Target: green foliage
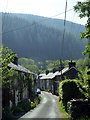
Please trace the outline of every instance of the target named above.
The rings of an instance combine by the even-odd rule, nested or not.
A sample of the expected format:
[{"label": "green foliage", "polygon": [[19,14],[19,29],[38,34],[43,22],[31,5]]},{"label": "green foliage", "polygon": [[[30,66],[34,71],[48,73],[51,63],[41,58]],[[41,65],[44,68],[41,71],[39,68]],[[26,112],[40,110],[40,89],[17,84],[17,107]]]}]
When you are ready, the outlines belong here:
[{"label": "green foliage", "polygon": [[84,72],[82,72],[83,83],[81,83],[85,86],[89,85],[88,84],[88,80],[87,82],[88,78],[87,72],[88,68],[89,67],[86,67]]},{"label": "green foliage", "polygon": [[[20,64],[28,69],[33,72],[38,74],[38,72],[43,73],[47,72],[46,71],[46,69],[50,71],[51,73],[55,67],[56,70],[59,70],[60,64],[60,60],[51,60],[41,61],[25,58],[26,59],[22,58],[19,58],[19,64]],[[86,66],[90,67],[90,59],[87,57],[83,58],[81,58],[77,60],[73,60],[75,63],[76,61],[76,66],[80,71],[84,71]],[[67,64],[71,61],[69,60],[64,60],[63,62],[62,60],[62,65],[63,63],[64,67],[68,67],[69,65]],[[34,65],[28,64],[30,63],[26,61],[30,61],[28,60],[33,61],[34,61],[33,64]]]},{"label": "green foliage", "polygon": [[19,64],[23,66],[31,71],[35,73],[38,73],[39,70],[37,65],[35,65],[35,61],[31,59],[25,58],[19,58]]},{"label": "green foliage", "polygon": [[26,68],[31,71],[35,73],[38,73],[39,70],[37,65],[25,65]]},{"label": "green foliage", "polygon": [[88,0],[85,2],[78,2],[77,5],[74,6],[75,11],[79,13],[79,17],[82,18],[88,16],[86,17],[90,17],[90,12],[89,14],[90,6],[90,1]]},{"label": "green foliage", "polygon": [[42,99],[42,97],[38,95],[38,98],[39,102],[37,103],[40,103]]},{"label": "green foliage", "polygon": [[65,80],[61,82],[60,85],[60,93],[61,99],[63,99],[65,101],[70,101],[72,99],[77,98],[81,98],[84,96],[82,94],[84,93],[81,93],[81,87],[80,89],[81,85],[80,87],[80,82],[77,81],[79,80]]},{"label": "green foliage", "polygon": [[75,119],[78,120],[90,120],[90,116],[89,118],[86,114],[85,116],[81,116]]},{"label": "green foliage", "polygon": [[88,0],[85,2],[78,2],[77,5],[74,6],[75,11],[79,13],[79,17],[81,17],[79,18],[88,17],[87,24],[85,26],[86,32],[81,32],[81,34],[80,39],[84,38],[88,39],[88,44],[89,45],[85,46],[85,50],[83,54],[85,55],[87,53],[90,59],[90,1]]},{"label": "green foliage", "polygon": [[[83,70],[81,70],[81,74],[79,74],[79,79],[80,79],[80,81],[82,81],[82,82],[80,82],[83,87],[83,90],[82,89],[80,89],[82,93],[83,92],[85,96],[88,97],[88,75],[87,74],[88,67],[85,68],[84,72]],[[83,91],[84,90],[84,91]]]},{"label": "green foliage", "polygon": [[31,103],[31,109],[35,108],[41,101],[41,96],[37,95],[39,96],[35,96],[33,101]]},{"label": "green foliage", "polygon": [[63,106],[62,100],[60,100],[59,105],[60,112],[65,113],[66,113],[65,108],[65,106]]},{"label": "green foliage", "polygon": [[60,83],[59,89],[60,91],[59,92],[60,98],[63,102],[63,104],[65,107],[66,113],[67,111],[67,102],[73,99],[80,99],[80,98],[84,99],[88,97],[88,93],[87,92],[83,87],[80,81],[78,80],[71,80],[67,79],[69,80],[65,80],[61,82]]},{"label": "green foliage", "polygon": [[32,109],[36,107],[36,103],[32,102],[31,103],[31,109]]},{"label": "green foliage", "polygon": [[83,55],[85,55],[87,53],[89,56],[89,60],[90,58],[90,41],[89,39],[88,44],[89,45],[85,46],[85,52],[84,50]]},{"label": "green foliage", "polygon": [[[61,49],[62,45],[62,39],[64,26],[63,25],[63,20],[45,18],[45,17],[36,16],[19,14],[12,14],[2,13],[3,29],[3,33],[6,31],[10,31],[14,29],[14,30],[18,28],[23,28],[23,26],[25,26],[29,25],[33,23],[33,26],[31,27],[27,27],[24,29],[10,33],[6,32],[8,34],[3,34],[3,43],[7,46],[8,46],[12,49],[17,53],[19,57],[22,57],[34,59],[37,58],[37,59],[41,59],[41,61],[49,59],[59,59],[62,53]],[[73,27],[71,29],[72,23],[73,22],[67,21],[66,28],[65,40],[64,49],[64,58],[62,59],[78,59],[83,56],[80,54],[84,51],[84,47],[87,43],[86,39],[84,42],[83,42],[79,40],[80,32],[82,30],[84,31],[85,29],[83,25],[81,25],[73,23]],[[44,22],[41,23],[42,19]],[[7,25],[7,26],[4,25],[8,24]],[[31,63],[33,63],[32,60]]]},{"label": "green foliage", "polygon": [[[12,62],[13,62],[14,58],[16,55],[17,54],[13,54],[13,53],[10,48],[9,50],[8,47],[5,47],[4,49],[3,44],[0,50],[0,57],[1,63],[0,61],[1,66],[2,80],[2,87],[8,87],[8,84],[11,83],[11,77],[13,76],[13,72],[14,68],[9,69],[8,66],[9,63]],[[8,78],[9,78],[9,79],[8,80]]]},{"label": "green foliage", "polygon": [[65,111],[65,106],[63,104],[62,100],[57,102],[60,104],[59,105],[59,109],[62,114],[62,118],[67,118],[65,119],[70,118],[70,114]]},{"label": "green foliage", "polygon": [[28,65],[34,65],[35,63],[35,61],[31,59],[25,58],[19,58],[19,64],[22,64],[23,66]]},{"label": "green foliage", "polygon": [[32,108],[31,107],[30,102],[26,99],[25,99],[21,101],[18,106],[23,109],[23,110],[27,112],[28,111]]},{"label": "green foliage", "polygon": [[84,72],[87,66],[89,69],[90,65],[90,59],[87,57],[83,58],[85,59],[80,59],[76,61],[76,66],[79,70]]},{"label": "green foliage", "polygon": [[19,114],[23,111],[21,107],[18,105],[17,106],[13,106],[11,109],[12,113],[15,115]]},{"label": "green foliage", "polygon": [[65,60],[64,62],[64,66],[67,67],[68,67],[69,60]]},{"label": "green foliage", "polygon": [[41,100],[41,96],[34,96],[34,100],[32,101],[31,101],[27,99],[25,99],[20,102],[19,102],[17,106],[13,106],[10,111],[12,112],[12,114],[16,116],[22,113],[22,112],[26,112],[34,108],[39,104]]},{"label": "green foliage", "polygon": [[8,107],[4,107],[6,108],[3,108],[2,113],[2,120],[15,120],[15,118],[11,111],[12,110]]}]

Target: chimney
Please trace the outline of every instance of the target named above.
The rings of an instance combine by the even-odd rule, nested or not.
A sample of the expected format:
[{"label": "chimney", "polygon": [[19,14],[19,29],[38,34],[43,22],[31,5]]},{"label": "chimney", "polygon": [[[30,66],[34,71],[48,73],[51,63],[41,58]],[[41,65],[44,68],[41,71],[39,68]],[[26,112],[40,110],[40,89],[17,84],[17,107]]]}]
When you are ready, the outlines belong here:
[{"label": "chimney", "polygon": [[46,70],[46,76],[49,72],[49,70]]},{"label": "chimney", "polygon": [[72,62],[72,59],[69,63],[69,70],[71,67],[75,67],[76,66],[76,62]]},{"label": "chimney", "polygon": [[13,63],[16,65],[18,65],[18,56],[15,56],[14,59]]},{"label": "chimney", "polygon": [[54,67],[53,72],[54,73],[57,71]]}]

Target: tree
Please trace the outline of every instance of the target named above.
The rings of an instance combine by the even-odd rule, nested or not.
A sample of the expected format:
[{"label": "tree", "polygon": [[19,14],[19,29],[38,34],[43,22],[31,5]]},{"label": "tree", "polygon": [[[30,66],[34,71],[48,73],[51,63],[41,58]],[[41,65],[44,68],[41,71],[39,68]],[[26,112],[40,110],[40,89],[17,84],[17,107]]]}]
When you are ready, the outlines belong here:
[{"label": "tree", "polygon": [[81,32],[81,38],[80,36],[81,39],[84,38],[88,39],[88,44],[89,45],[85,46],[85,50],[83,54],[86,54],[87,52],[89,59],[90,57],[90,1],[88,0],[85,2],[76,2],[78,3],[74,6],[74,10],[79,13],[79,17],[81,18],[85,17],[89,17],[88,18],[87,22],[85,26],[86,31],[85,32]]},{"label": "tree", "polygon": [[35,73],[38,73],[39,70],[37,65],[26,65],[25,67],[29,70]]},{"label": "tree", "polygon": [[8,87],[8,83],[12,82],[11,81],[10,79],[8,81],[8,77],[9,78],[11,77],[13,72],[13,68],[9,69],[8,66],[9,63],[14,61],[14,57],[17,55],[12,53],[14,52],[10,51],[12,50],[7,48],[9,47],[5,47],[5,49],[2,44],[0,51],[0,60],[1,72],[2,86],[3,87]]}]

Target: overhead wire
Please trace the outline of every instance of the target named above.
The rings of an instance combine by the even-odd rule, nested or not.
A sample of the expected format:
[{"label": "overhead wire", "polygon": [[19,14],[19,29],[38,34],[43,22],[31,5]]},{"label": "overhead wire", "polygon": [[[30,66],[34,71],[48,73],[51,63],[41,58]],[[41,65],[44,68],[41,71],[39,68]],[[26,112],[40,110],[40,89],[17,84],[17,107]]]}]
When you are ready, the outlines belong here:
[{"label": "overhead wire", "polygon": [[[6,6],[4,8],[6,9],[2,9],[3,13],[2,11],[2,31],[4,31],[7,25],[7,22],[4,21],[6,21],[8,16],[6,16],[8,6],[8,2],[10,1],[6,0]],[[5,1],[4,0],[4,2],[5,2]],[[3,4],[4,4],[4,3],[3,2]],[[4,13],[6,14],[3,14]],[[9,24],[10,24],[10,23],[9,22]],[[8,26],[9,26],[9,25],[8,24]]]},{"label": "overhead wire", "polygon": [[61,59],[63,59],[64,49],[64,43],[65,35],[65,31],[66,27],[65,29],[66,22],[66,18],[67,8],[67,0],[66,1],[65,10],[64,14],[65,12],[64,23],[64,28],[62,40],[61,49]]},{"label": "overhead wire", "polygon": [[[61,47],[62,55],[61,55],[63,59],[64,47],[64,43],[65,33],[65,29],[66,17],[66,11],[65,13],[64,26],[63,38]],[[74,22],[72,22],[70,27],[69,28],[68,36],[69,35],[71,34],[71,31],[75,32],[74,29],[73,28]],[[76,39],[78,37],[78,33],[80,33],[81,24],[80,26],[79,24],[79,28],[76,34],[75,33]],[[71,46],[70,48],[71,58],[73,58],[72,50]],[[75,14],[74,12],[73,19],[70,21],[73,21],[75,16]],[[66,0],[66,3],[65,12],[67,7],[67,2]],[[78,1],[79,0],[77,0],[77,1]],[[76,19],[75,18],[75,20],[76,20]],[[73,30],[72,30],[72,29],[73,29]]]},{"label": "overhead wire", "polygon": [[[69,30],[68,35],[70,36],[71,35],[71,31],[73,31],[74,20],[75,16],[75,11],[73,17],[71,21],[72,21],[70,26],[68,30]],[[69,45],[71,45],[69,47],[70,53],[71,55],[70,54],[71,58],[69,59],[73,59],[72,46],[72,41]],[[72,40],[72,37],[71,38]]]},{"label": "overhead wire", "polygon": [[[64,49],[64,42],[66,29],[65,27],[66,25],[66,16],[67,12],[68,12],[74,9],[75,8],[72,8],[68,10],[67,9],[67,0],[66,0],[65,11],[52,16],[49,17],[51,18],[56,17],[61,15],[64,14],[65,14],[64,21],[64,29],[62,38],[63,40],[62,39],[61,52],[61,56],[63,59]],[[37,23],[31,23],[33,24],[28,24],[24,26],[13,29],[10,29],[12,30],[2,32],[2,34],[5,34],[19,30],[20,30],[31,27]],[[7,1],[5,12],[6,13],[8,6],[8,0]],[[44,20],[39,21],[39,23],[46,21],[48,21],[48,19],[44,19]],[[72,28],[73,24],[73,23],[72,21],[70,29],[71,28]],[[77,33],[78,35],[78,30]],[[4,19],[5,19],[5,18],[4,17]],[[73,19],[74,19],[74,18],[73,17]],[[5,25],[4,24],[4,26],[5,26]],[[79,28],[80,30],[80,27]],[[71,31],[72,30],[70,30],[70,31]],[[69,33],[70,35],[70,32]]]},{"label": "overhead wire", "polygon": [[[2,32],[2,34],[6,34],[10,32],[12,32],[26,28],[30,27],[36,24],[37,23],[33,23],[31,24],[27,24],[26,26],[18,27],[18,28],[7,31]],[[58,16],[65,13],[66,12],[63,12],[49,17],[50,18]],[[39,21],[39,23],[43,22],[48,20],[49,19],[46,19]],[[67,12],[68,12],[72,10],[73,10],[73,8],[66,11]],[[64,23],[65,25],[65,22]]]},{"label": "overhead wire", "polygon": [[[74,12],[72,20],[71,19],[72,22],[69,28],[69,37],[71,35],[71,31],[75,33],[74,29],[73,28],[74,23],[75,25],[75,21],[78,19],[75,19],[76,12]],[[70,54],[71,58],[69,59],[73,59],[72,47],[72,43],[71,41],[69,48],[70,46],[70,53],[71,55]],[[80,30],[80,26],[77,32],[77,34],[79,30]],[[76,33],[75,35],[75,37],[76,35],[75,40],[77,37]],[[71,39],[73,40],[72,36]],[[78,2],[78,1],[79,0],[75,1]]]}]

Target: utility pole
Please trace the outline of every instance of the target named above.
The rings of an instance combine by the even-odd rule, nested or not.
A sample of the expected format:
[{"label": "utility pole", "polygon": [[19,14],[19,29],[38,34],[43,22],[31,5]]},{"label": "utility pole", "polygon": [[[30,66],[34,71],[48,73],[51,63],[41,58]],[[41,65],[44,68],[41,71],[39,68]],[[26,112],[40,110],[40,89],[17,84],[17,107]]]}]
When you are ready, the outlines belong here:
[{"label": "utility pole", "polygon": [[62,64],[62,60],[60,58],[60,67],[61,77],[61,81],[62,79],[62,68],[63,68]]}]

